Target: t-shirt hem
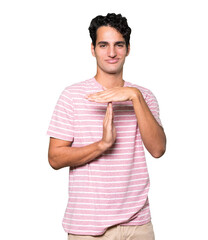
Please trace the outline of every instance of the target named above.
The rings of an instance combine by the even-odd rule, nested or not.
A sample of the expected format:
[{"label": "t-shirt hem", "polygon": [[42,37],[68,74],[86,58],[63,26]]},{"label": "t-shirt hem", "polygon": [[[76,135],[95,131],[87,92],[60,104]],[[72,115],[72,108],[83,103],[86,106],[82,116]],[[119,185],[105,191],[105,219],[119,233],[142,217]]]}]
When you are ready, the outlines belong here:
[{"label": "t-shirt hem", "polygon": [[65,136],[67,137],[61,136],[58,134],[53,133],[49,132],[47,132],[47,136],[58,139],[66,141],[73,141],[74,139],[73,137],[69,137]]},{"label": "t-shirt hem", "polygon": [[149,219],[142,221],[139,222],[139,224],[135,222],[136,223],[130,223],[132,222],[124,224],[119,224],[122,226],[140,226],[148,223],[152,220],[151,219],[150,217]]},{"label": "t-shirt hem", "polygon": [[[77,231],[70,230],[64,229],[67,234],[79,235],[82,236],[80,235],[85,236],[103,236],[101,235],[105,234],[106,231],[108,231],[109,227],[110,229],[111,227],[110,225],[105,231],[99,232],[98,232],[95,234],[93,234],[93,233],[89,231],[90,232],[85,232],[85,234],[77,232]],[[142,221],[138,223],[130,223],[122,224],[114,225],[114,227],[117,226],[139,226],[144,225],[150,222],[151,222],[151,218],[147,218],[149,219]]]}]

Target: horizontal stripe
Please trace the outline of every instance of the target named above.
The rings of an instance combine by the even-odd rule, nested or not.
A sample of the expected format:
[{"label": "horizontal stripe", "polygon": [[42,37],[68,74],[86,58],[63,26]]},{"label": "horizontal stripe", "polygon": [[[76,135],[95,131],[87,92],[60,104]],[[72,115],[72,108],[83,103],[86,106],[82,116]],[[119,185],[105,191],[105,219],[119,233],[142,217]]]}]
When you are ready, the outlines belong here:
[{"label": "horizontal stripe", "polygon": [[[127,169],[117,170],[108,170],[108,173],[112,172],[113,173],[117,172],[122,173],[120,172],[124,173],[127,172],[132,173],[137,171],[135,170],[142,170],[147,168],[145,167],[137,167],[139,168],[135,168],[131,170]],[[94,174],[96,172],[101,172],[99,173],[105,172],[106,174],[106,169],[103,169],[99,168],[99,166],[99,164],[97,169],[95,169],[96,167],[96,165],[93,166],[93,170]],[[82,172],[81,168],[80,171],[81,172]],[[83,171],[85,172],[85,168]],[[140,172],[141,174],[141,171]],[[91,173],[92,175],[92,172]]]},{"label": "horizontal stripe", "polygon": [[[80,186],[74,187],[70,186],[68,187],[70,192],[77,191],[84,191],[82,192],[87,191],[89,192],[94,191],[100,191],[97,193],[105,193],[103,194],[111,193],[115,193],[115,188],[111,188],[107,189],[99,187],[100,188],[93,186],[87,186],[89,187],[84,186]],[[131,191],[137,190],[138,192],[138,194],[143,191],[145,191],[148,187],[149,189],[149,185],[147,182],[147,185],[141,185],[139,189],[138,186],[134,185],[135,186],[131,186],[124,188],[126,187],[116,189],[116,192],[120,193],[128,190]]]},{"label": "horizontal stripe", "polygon": [[[77,190],[79,187],[83,187],[91,189],[96,189],[97,191],[101,189],[106,190],[114,190],[114,192],[116,188],[119,192],[119,189],[125,190],[127,188],[124,186],[108,186],[108,184],[105,184],[105,186],[103,186],[104,184],[101,186],[89,186],[89,185],[84,183],[81,185],[78,184],[80,183],[76,183],[76,187],[69,187],[69,190],[70,188],[72,192],[73,190],[73,188]],[[144,183],[140,184],[131,184],[131,188],[135,188],[138,187],[136,188],[140,189],[140,186],[142,190],[142,187],[147,186],[147,183]]]},{"label": "horizontal stripe", "polygon": [[[108,180],[110,179],[105,180],[107,179],[103,180],[102,178],[94,178],[96,177],[92,178],[90,176],[90,180],[88,180],[90,184],[91,184],[95,183],[96,187],[98,184],[115,184],[113,183],[118,184],[129,183],[137,181],[135,182],[145,181],[143,180],[138,180],[137,178],[133,179],[131,179],[125,178],[124,180],[120,179],[116,180],[112,177],[111,179],[115,180],[113,181]],[[86,178],[82,178],[82,180],[76,180],[73,182],[77,183],[79,182],[82,183],[83,181],[87,181],[87,176]],[[149,178],[144,178],[146,182],[146,180]]]},{"label": "horizontal stripe", "polygon": [[[64,219],[67,221],[68,219],[72,225],[76,224],[76,223],[80,225],[83,224],[83,226],[90,225],[94,223],[99,223],[106,224],[104,223],[108,224],[112,223],[112,225],[115,221],[116,220],[120,222],[125,221],[126,218],[130,218],[133,214],[134,216],[134,212],[128,212],[130,213],[120,214],[116,214],[110,217],[99,217],[99,220],[97,217],[92,219],[89,218],[91,217],[85,217],[85,215],[82,216],[82,218],[81,217],[81,215],[78,217],[82,219],[81,222],[79,219],[75,218],[67,218],[65,215]],[[108,218],[110,219],[105,219]],[[99,224],[95,224],[97,225]]]},{"label": "horizontal stripe", "polygon": [[69,129],[65,129],[61,127],[51,126],[50,124],[49,130],[54,132],[55,134],[55,132],[59,134],[59,133],[63,135],[72,136],[73,134],[73,129],[72,131],[69,127]]},{"label": "horizontal stripe", "polygon": [[[92,199],[94,200],[99,199],[99,201],[106,200],[107,205],[109,205],[109,201],[115,201],[115,200],[117,201],[121,199],[122,200],[127,199],[134,198],[138,199],[138,195],[132,195],[134,196],[118,197],[113,197],[115,198],[109,197],[100,197],[99,195],[99,198],[95,197],[90,197],[82,196],[84,197],[79,196],[79,200],[83,199],[88,200],[92,200]],[[78,198],[78,196],[74,196],[70,195],[70,197],[69,197],[71,201],[72,204],[73,202],[72,200],[73,198],[76,199]],[[138,200],[134,201],[134,202],[138,202],[136,201]],[[141,193],[140,198],[142,195]],[[144,194],[145,196],[147,195],[145,194]],[[132,202],[127,202],[130,203]],[[101,204],[100,202],[99,204]]]},{"label": "horizontal stripe", "polygon": [[69,134],[58,133],[51,130],[48,130],[47,134],[51,136],[52,137],[62,139],[64,140],[71,141],[73,140],[73,137],[68,135]]},{"label": "horizontal stripe", "polygon": [[[133,158],[130,160],[123,159],[122,163],[120,158],[119,161],[109,159],[101,162],[102,163],[93,164],[93,166],[97,166],[101,169],[103,168],[106,169],[106,167],[111,167],[109,168],[115,167],[119,169],[116,170],[123,169],[121,170],[128,168],[129,171],[129,167],[135,167],[133,168],[140,167],[140,169],[145,168],[146,168],[146,163],[145,161],[141,162],[132,162]],[[81,174],[77,174],[77,172],[76,171],[76,176],[80,176],[78,177],[84,176],[88,176],[89,174],[89,172],[88,171],[85,175]],[[141,172],[136,171],[136,172],[134,175],[131,170],[131,176],[137,175],[141,173]],[[99,177],[100,175],[98,174],[97,176],[94,172],[92,176]],[[122,175],[125,176],[130,176],[128,175]],[[108,175],[104,177],[109,177]],[[92,170],[92,167],[91,169],[89,170]],[[81,171],[80,173],[82,173]],[[71,174],[73,174],[72,172]],[[120,164],[121,163],[123,164]],[[94,169],[94,167],[93,168]]]},{"label": "horizontal stripe", "polygon": [[[114,192],[110,193],[112,192],[103,193],[99,193],[99,196],[103,195],[101,194],[106,195],[106,194],[109,195],[115,195],[113,196],[118,195],[126,195],[128,192],[128,194],[142,192],[143,190],[143,189],[139,191],[138,189],[136,190],[127,191],[121,192]],[[70,196],[74,195],[72,194],[78,194],[76,195],[82,194],[84,196],[86,194],[97,195],[97,192],[83,191],[71,191]],[[148,190],[148,188],[145,189]]]},{"label": "horizontal stripe", "polygon": [[[131,177],[139,177],[140,175],[140,180],[143,180],[148,178],[141,178],[141,173],[137,173],[133,174],[132,173],[129,175],[130,174],[124,175],[122,172],[122,177],[127,177],[128,179],[131,175]],[[100,178],[105,179],[103,178],[112,179],[112,175],[106,176],[102,176],[93,174],[93,175],[89,177],[94,178]],[[76,174],[76,178],[84,179],[84,177],[88,177],[90,175],[86,174],[84,175],[78,174]],[[114,174],[113,179],[117,178],[121,178],[121,176],[117,176],[115,175]]]},{"label": "horizontal stripe", "polygon": [[[142,198],[140,206],[138,201],[127,202],[121,203],[111,203],[110,208],[108,203],[101,203],[95,204],[95,206],[91,208],[88,207],[89,203],[79,202],[79,207],[77,207],[77,203],[71,202],[70,206],[67,206],[66,214],[70,214],[70,211],[73,211],[73,215],[75,214],[74,212],[77,212],[77,214],[82,213],[93,213],[97,214],[97,212],[101,214],[102,212],[105,213],[109,211],[110,213],[115,212],[117,213],[119,211],[120,213],[128,211],[131,209],[137,209],[143,207],[143,206],[145,199],[143,199]],[[122,209],[121,207],[122,205]]]}]

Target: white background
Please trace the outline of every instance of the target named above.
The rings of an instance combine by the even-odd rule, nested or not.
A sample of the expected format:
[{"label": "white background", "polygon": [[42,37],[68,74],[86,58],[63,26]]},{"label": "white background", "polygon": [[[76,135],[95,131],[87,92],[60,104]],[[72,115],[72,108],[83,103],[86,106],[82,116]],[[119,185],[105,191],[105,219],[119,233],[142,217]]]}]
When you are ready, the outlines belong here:
[{"label": "white background", "polygon": [[125,63],[124,79],[150,89],[156,96],[159,102],[162,120],[168,140],[166,154],[160,159],[154,159],[147,153],[147,159],[151,182],[150,199],[153,225],[155,230],[156,240],[208,239],[207,225],[208,203],[207,185],[208,181],[207,172],[207,150],[208,118],[207,110],[208,50],[208,13],[207,1],[178,0],[172,1],[163,0],[153,1],[94,1],[56,1],[52,0],[20,1],[3,0],[0,4],[0,123],[0,195],[0,239],[16,239],[27,240],[45,239],[56,240],[66,239],[66,234],[62,228],[61,223],[67,202],[68,168],[56,171],[49,166],[47,158],[48,143],[47,128],[56,102],[62,90],[67,86],[94,76],[96,68],[95,60],[91,55],[88,27],[92,18],[100,14],[105,15],[109,12],[121,13],[127,17],[129,25],[132,29],[131,42],[131,53]]}]

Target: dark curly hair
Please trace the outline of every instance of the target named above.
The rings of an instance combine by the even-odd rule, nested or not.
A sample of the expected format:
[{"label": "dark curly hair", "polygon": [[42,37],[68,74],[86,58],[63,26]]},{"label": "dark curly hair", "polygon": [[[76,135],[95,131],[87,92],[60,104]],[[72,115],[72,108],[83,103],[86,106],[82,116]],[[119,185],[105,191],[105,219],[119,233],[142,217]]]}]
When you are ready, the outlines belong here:
[{"label": "dark curly hair", "polygon": [[97,34],[96,36],[97,30],[98,28],[102,26],[109,26],[114,28],[120,32],[125,40],[126,43],[126,47],[128,47],[130,39],[131,30],[132,29],[128,26],[127,19],[120,14],[110,13],[109,13],[105,16],[99,15],[93,19],[92,20],[88,29],[89,29],[91,40],[92,38],[92,43],[94,46],[95,48],[96,44],[96,42]]}]

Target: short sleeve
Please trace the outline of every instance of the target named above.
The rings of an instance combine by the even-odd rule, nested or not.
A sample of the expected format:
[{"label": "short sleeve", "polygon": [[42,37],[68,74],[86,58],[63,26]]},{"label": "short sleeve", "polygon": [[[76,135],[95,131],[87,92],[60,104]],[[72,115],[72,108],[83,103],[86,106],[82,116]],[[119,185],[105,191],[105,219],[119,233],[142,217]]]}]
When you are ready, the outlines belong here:
[{"label": "short sleeve", "polygon": [[156,98],[153,93],[149,90],[148,90],[145,100],[151,112],[156,120],[161,127],[162,125],[160,118],[159,107],[158,102]]},{"label": "short sleeve", "polygon": [[71,98],[69,90],[66,88],[61,94],[55,107],[50,123],[47,133],[50,137],[58,138],[59,139],[69,141],[73,141],[74,137],[73,125],[74,121],[74,112],[73,99]]}]

